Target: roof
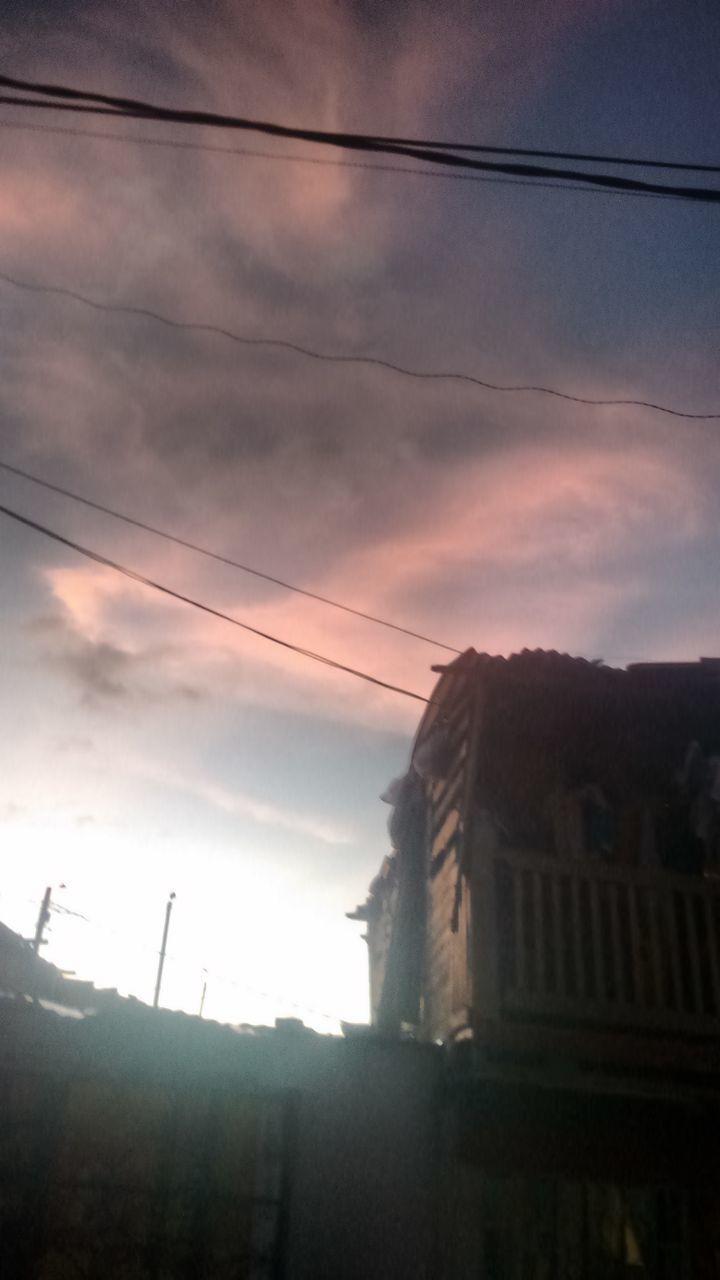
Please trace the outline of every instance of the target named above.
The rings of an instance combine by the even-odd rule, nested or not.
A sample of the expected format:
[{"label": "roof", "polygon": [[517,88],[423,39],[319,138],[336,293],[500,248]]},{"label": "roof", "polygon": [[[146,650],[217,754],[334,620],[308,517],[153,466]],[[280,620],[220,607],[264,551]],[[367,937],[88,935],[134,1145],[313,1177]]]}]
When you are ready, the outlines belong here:
[{"label": "roof", "polygon": [[114,989],[96,988],[93,983],[66,977],[57,967],[36,954],[32,945],[0,921],[0,993],[8,995],[26,997],[47,1002],[66,1009],[85,1010],[113,1007],[119,1003],[140,1004],[134,997],[124,998]]},{"label": "roof", "polygon": [[633,663],[624,668],[610,666],[600,659],[591,659],[555,650],[531,649],[526,648],[510,655],[493,655],[470,647],[450,663],[432,665],[431,670],[436,673],[469,669],[486,669],[490,666],[499,667],[508,667],[529,672],[558,674],[590,669],[623,677],[656,677],[663,680],[675,680],[682,678],[709,680],[720,678],[720,657],[701,657],[695,661],[666,661]]},{"label": "roof", "polygon": [[39,957],[28,942],[0,921],[0,991],[17,994],[41,995],[52,999],[58,995],[63,978],[60,970]]},{"label": "roof", "polygon": [[[676,784],[691,743],[696,742],[704,756],[720,756],[720,658],[703,658],[696,662],[634,664],[624,669],[553,651],[527,650],[504,658],[468,650],[454,662],[436,670],[441,674],[432,701],[455,705],[480,691],[482,704],[477,786],[484,805],[502,818],[528,807],[536,811],[554,787],[572,788],[594,783],[614,797],[641,792],[658,796],[668,793]],[[418,742],[436,717],[428,713],[420,726]]]}]

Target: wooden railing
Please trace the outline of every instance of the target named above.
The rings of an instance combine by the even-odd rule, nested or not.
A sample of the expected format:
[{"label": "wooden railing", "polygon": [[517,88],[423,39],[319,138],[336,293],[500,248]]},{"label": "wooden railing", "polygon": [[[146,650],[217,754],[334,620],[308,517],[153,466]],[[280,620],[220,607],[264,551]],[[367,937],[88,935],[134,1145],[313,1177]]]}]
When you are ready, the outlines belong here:
[{"label": "wooden railing", "polygon": [[529,853],[495,852],[492,888],[495,899],[494,970],[497,976],[498,1012],[565,1019],[720,1034],[720,881],[585,861],[560,861]]}]

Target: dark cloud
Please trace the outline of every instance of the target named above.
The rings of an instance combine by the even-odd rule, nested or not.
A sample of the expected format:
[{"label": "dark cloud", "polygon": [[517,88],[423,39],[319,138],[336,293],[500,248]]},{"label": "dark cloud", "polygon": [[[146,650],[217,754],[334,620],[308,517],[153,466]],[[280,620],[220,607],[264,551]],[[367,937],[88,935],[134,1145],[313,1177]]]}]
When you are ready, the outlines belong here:
[{"label": "dark cloud", "polygon": [[[691,657],[715,647],[720,441],[714,425],[682,423],[640,410],[603,410],[330,364],[85,308],[65,298],[20,293],[0,283],[3,372],[0,394],[0,455],[80,492],[297,584],[454,643],[501,652],[537,643],[598,656]],[[4,127],[0,271],[112,301],[336,353],[381,356],[417,368],[468,371],[491,381],[555,386],[581,395],[636,397],[711,409],[718,389],[713,325],[719,279],[715,212],[680,205],[142,146]],[[386,846],[382,786],[404,767],[420,704],[378,691],[137,587],[22,529],[0,527],[4,622],[3,704],[15,727],[0,772],[14,835],[46,812],[54,844],[65,813],[70,830],[62,860],[87,842],[82,884],[100,871],[121,889],[133,864],[132,911],[157,871],[160,830],[187,853],[187,927],[202,934],[196,893],[208,887],[206,940],[245,938],[251,966],[263,965],[248,925],[218,929],[217,910],[246,906],[275,957],[318,949],[318,970],[365,990],[365,957],[358,942],[357,972],[325,961],[341,952],[342,911],[359,899]],[[717,41],[655,0],[529,0],[528,4],[336,1],[79,4],[12,6],[4,59],[18,74],[310,125],[605,152],[712,156]],[[267,631],[428,695],[439,652],[197,557],[1,475],[0,500],[127,565]],[[54,124],[187,140],[188,133],[137,123],[52,117]],[[192,140],[322,157],[308,148],[195,132]],[[128,911],[102,883],[96,915],[123,931]],[[28,841],[28,895],[43,881],[34,837]],[[304,995],[320,1008],[333,1005],[312,978]],[[8,125],[48,121],[51,116],[4,112]],[[285,919],[276,911],[281,882],[295,895]],[[328,908],[321,925],[304,908],[305,897]],[[272,923],[256,905],[273,897]],[[279,875],[259,889],[263,867]]]},{"label": "dark cloud", "polygon": [[[173,651],[167,647],[147,647],[134,651],[126,650],[106,641],[96,641],[84,635],[64,615],[54,614],[33,619],[27,628],[40,638],[43,662],[66,677],[79,693],[82,701],[90,707],[103,708],[153,704],[175,700],[196,701],[206,697],[206,692],[186,679],[168,678],[166,667]],[[89,750],[92,742],[80,734],[61,739],[58,749],[65,753]]]},{"label": "dark cloud", "polygon": [[12,821],[23,817],[28,811],[26,806],[17,803],[12,800],[0,805],[0,821]]},{"label": "dark cloud", "polygon": [[82,690],[83,697],[90,703],[120,698],[125,699],[133,692],[130,682],[137,666],[137,658],[106,642],[94,643],[83,639],[74,651],[68,648],[64,654],[55,656],[55,662],[75,680]]}]

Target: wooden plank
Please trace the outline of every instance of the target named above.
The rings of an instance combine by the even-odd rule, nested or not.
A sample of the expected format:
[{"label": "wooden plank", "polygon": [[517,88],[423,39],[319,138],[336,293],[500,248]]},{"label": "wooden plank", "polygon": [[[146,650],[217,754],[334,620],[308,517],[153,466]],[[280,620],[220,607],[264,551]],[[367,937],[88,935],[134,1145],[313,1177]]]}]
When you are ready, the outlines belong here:
[{"label": "wooden plank", "polygon": [[611,941],[612,963],[612,978],[614,982],[615,999],[621,1003],[626,1003],[626,979],[620,928],[619,904],[618,900],[619,888],[615,882],[608,885],[610,898]]},{"label": "wooden plank", "polygon": [[484,839],[475,838],[471,857],[465,847],[460,854],[467,869],[466,890],[470,897],[469,946],[472,969],[470,988],[470,1003],[482,1016],[497,1016],[500,1005],[500,951],[499,940],[502,923],[499,918],[499,906],[497,893],[494,832],[486,831]]},{"label": "wooden plank", "polygon": [[642,1006],[647,999],[645,975],[645,966],[639,925],[637,895],[639,888],[631,883],[628,887],[628,898],[632,963],[632,1000],[637,1005]]},{"label": "wooden plank", "polygon": [[525,1184],[522,1178],[511,1179],[511,1193],[514,1203],[510,1217],[510,1230],[506,1229],[504,1233],[511,1250],[512,1263],[511,1274],[512,1280],[526,1280],[526,1269],[524,1263],[523,1251],[527,1238],[530,1233],[530,1225],[528,1221],[525,1200]]},{"label": "wooden plank", "polygon": [[[585,860],[578,858],[573,864],[573,872],[588,880],[623,882],[632,883],[651,888],[676,889],[684,892],[688,887],[688,876],[674,873],[661,869]],[[526,848],[503,849],[502,858],[514,865],[550,873],[558,867],[558,857]],[[706,894],[720,900],[720,876],[702,876],[692,881]],[[569,868],[566,861],[563,868]]]},{"label": "wooden plank", "polygon": [[691,1034],[714,1037],[716,1042],[720,1041],[720,1025],[717,1017],[709,1014],[677,1013],[671,1009],[644,1009],[588,999],[559,998],[552,994],[539,994],[532,992],[509,991],[504,1003],[506,1012],[513,1015],[513,1020],[520,1014],[547,1024],[570,1021],[577,1025],[578,1049],[582,1050],[582,1033],[579,1028],[584,1024],[602,1025],[609,1034],[649,1031],[664,1032],[671,1034]]},{"label": "wooden plank", "polygon": [[447,783],[445,779],[434,780],[429,782],[429,797],[430,803],[433,808],[440,804],[446,788]]},{"label": "wooden plank", "polygon": [[450,926],[455,894],[455,885],[457,870],[456,860],[450,856],[443,865],[439,873],[430,884],[429,901],[430,905],[429,922],[429,933],[432,938],[438,931],[444,933]]},{"label": "wooden plank", "polygon": [[685,917],[692,983],[692,988],[694,1000],[694,1011],[698,1014],[702,1014],[704,1005],[698,940],[697,933],[697,919],[693,908],[695,895],[691,890],[684,893]]},{"label": "wooden plank", "polygon": [[430,800],[436,809],[442,804],[443,798],[447,793],[448,787],[451,787],[457,772],[457,760],[451,760],[450,764],[448,764],[447,771],[442,778],[430,778],[429,783]]},{"label": "wooden plank", "polygon": [[447,725],[447,742],[450,755],[453,759],[457,757],[467,749],[470,727],[470,714],[466,707],[465,713]]},{"label": "wooden plank", "polygon": [[433,810],[431,820],[431,837],[433,844],[450,810],[459,806],[462,795],[464,779],[462,772],[458,772],[447,785],[439,801],[433,804]]},{"label": "wooden plank", "polygon": [[461,717],[456,718],[453,723],[445,723],[445,747],[444,752],[447,764],[447,773],[451,772],[467,748],[470,724],[470,717],[468,712]]},{"label": "wooden plank", "polygon": [[605,969],[602,942],[602,930],[599,891],[598,881],[589,879],[590,909],[592,941],[592,946],[595,974],[595,998],[600,1002],[604,1002],[606,998]]},{"label": "wooden plank", "polygon": [[457,865],[455,857],[448,857],[435,878],[430,882],[428,920],[426,947],[425,1008],[423,1015],[423,1024],[429,1038],[445,1038],[448,1030],[453,1004],[452,942],[451,921],[454,900]]},{"label": "wooden plank", "polygon": [[649,925],[651,952],[651,970],[653,978],[656,1008],[668,1008],[668,1003],[665,994],[665,988],[662,953],[660,944],[658,910],[658,896],[654,889],[645,895]]},{"label": "wooden plank", "polygon": [[448,760],[446,770],[443,776],[431,780],[432,801],[436,809],[441,806],[448,791],[455,783],[458,775],[463,773],[464,756],[458,753],[452,758]]},{"label": "wooden plank", "polygon": [[718,934],[716,926],[716,919],[712,900],[704,894],[704,903],[706,926],[706,943],[709,959],[714,1008],[715,1013],[720,1017],[720,959],[718,943]]},{"label": "wooden plank", "polygon": [[552,907],[555,977],[555,989],[558,995],[564,998],[567,988],[565,966],[565,953],[564,948],[561,891],[561,881],[560,876],[556,874],[552,879]]},{"label": "wooden plank", "polygon": [[534,990],[542,995],[547,992],[547,978],[545,960],[545,940],[543,898],[543,881],[539,872],[535,871],[530,876],[533,909],[535,956]]},{"label": "wooden plank", "polygon": [[449,813],[442,827],[433,840],[431,850],[432,857],[447,845],[458,830],[460,825],[460,814],[458,809],[452,809]]},{"label": "wooden plank", "polygon": [[680,964],[680,953],[674,893],[664,894],[665,915],[667,923],[669,949],[671,965],[671,978],[674,995],[674,1007],[679,1012],[685,1012],[684,1005],[684,997],[682,985],[682,976]]},{"label": "wooden plank", "polygon": [[522,872],[510,872],[511,877],[513,900],[515,943],[515,989],[524,992],[527,988],[526,965],[526,950],[524,896],[524,878]]},{"label": "wooden plank", "polygon": [[428,876],[431,881],[436,877],[448,858],[455,855],[457,840],[453,837],[446,845],[431,851],[430,860],[430,864],[428,870]]},{"label": "wooden plank", "polygon": [[570,881],[571,887],[571,901],[573,948],[576,985],[576,994],[579,1000],[584,999],[586,992],[586,981],[583,944],[584,940],[584,932],[582,926],[580,892],[580,880],[573,874]]},{"label": "wooden plank", "polygon": [[[506,983],[511,1008],[541,1012],[537,997],[554,995],[557,1013],[565,1000],[568,1017],[578,1015],[574,1001],[623,1007],[634,1010],[638,1026],[665,1025],[674,1018],[710,1026],[720,1015],[720,901],[717,881],[655,874],[649,878],[614,877],[619,868],[600,868],[593,864],[571,866],[524,851],[504,850],[495,851],[494,860],[508,878],[512,898],[507,902],[513,932]],[[588,951],[597,977],[596,992],[589,986]],[[569,897],[569,917],[565,919],[565,883]]]},{"label": "wooden plank", "polygon": [[[650,1038],[631,1024],[619,1035],[617,1029],[607,1030],[596,1024],[578,1027],[560,1027],[537,1021],[508,1020],[476,1022],[475,1037],[481,1057],[487,1048],[501,1054],[511,1054],[517,1058],[524,1053],[532,1057],[569,1058],[575,1061],[614,1060],[635,1076],[639,1063],[661,1067],[665,1078],[652,1084],[663,1090],[671,1087],[668,1077],[679,1070],[701,1072],[712,1080],[720,1076],[720,1043],[717,1019],[678,1019],[670,1015],[665,1026],[657,1018],[653,1026],[662,1033]],[[594,1073],[588,1073],[586,1087],[594,1092],[614,1087],[609,1078],[601,1082]],[[510,1071],[509,1063],[503,1061],[498,1067],[503,1075]],[[715,1034],[712,1041],[705,1038],[707,1027]],[[642,1089],[651,1082],[638,1080],[638,1087]],[[698,1035],[698,1040],[689,1039],[685,1032]],[[681,1086],[687,1099],[687,1082]]]},{"label": "wooden plank", "polygon": [[480,755],[480,737],[483,725],[484,687],[478,676],[477,662],[473,669],[473,679],[468,684],[468,704],[469,717],[467,735],[468,750],[465,768],[465,782],[461,805],[460,866],[470,897],[469,930],[469,959],[471,968],[469,988],[469,997],[472,1008],[485,1016],[499,1016],[501,975],[499,902],[495,856],[497,849],[497,832],[485,823],[479,823],[477,810],[478,770]]},{"label": "wooden plank", "polygon": [[448,719],[446,726],[447,732],[447,743],[451,756],[457,754],[467,743],[470,724],[470,715],[466,702],[462,709],[462,713]]},{"label": "wooden plank", "polygon": [[468,893],[463,893],[460,901],[458,927],[457,932],[452,935],[450,945],[450,962],[452,999],[451,1014],[454,1020],[460,1010],[467,1009],[469,1002],[468,907]]},{"label": "wooden plank", "polygon": [[451,686],[448,686],[447,692],[443,701],[443,715],[449,720],[465,712],[467,708],[469,687],[471,684],[474,673],[467,669],[462,673],[457,673],[456,677]]}]

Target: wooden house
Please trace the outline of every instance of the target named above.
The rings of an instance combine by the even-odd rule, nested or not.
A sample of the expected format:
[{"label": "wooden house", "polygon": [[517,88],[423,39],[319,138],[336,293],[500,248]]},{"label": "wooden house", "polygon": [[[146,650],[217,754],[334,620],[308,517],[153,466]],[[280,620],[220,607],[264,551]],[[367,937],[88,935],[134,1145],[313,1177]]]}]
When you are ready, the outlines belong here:
[{"label": "wooden house", "polygon": [[720,660],[633,666],[622,670],[555,653],[525,651],[506,659],[468,651],[447,667],[435,667],[439,679],[418,730],[407,775],[390,788],[392,850],[355,917],[367,921],[373,1022],[381,1033],[443,1043],[452,1067],[446,1092],[448,1211],[454,1224],[446,1274],[488,1276],[498,1280],[616,1276],[720,1277]]}]

